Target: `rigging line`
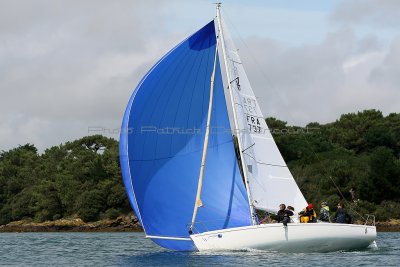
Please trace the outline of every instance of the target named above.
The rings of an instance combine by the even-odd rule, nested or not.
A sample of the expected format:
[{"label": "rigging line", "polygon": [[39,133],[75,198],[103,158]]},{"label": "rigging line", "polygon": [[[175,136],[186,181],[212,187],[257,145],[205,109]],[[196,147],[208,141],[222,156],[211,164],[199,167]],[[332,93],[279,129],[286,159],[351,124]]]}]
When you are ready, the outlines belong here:
[{"label": "rigging line", "polygon": [[346,204],[349,208],[349,209],[353,211],[364,220],[366,221],[366,220],[361,214],[351,207],[351,206],[347,200],[346,200],[338,186],[336,184],[331,176],[328,176],[333,183],[340,194],[345,202],[346,202]]},{"label": "rigging line", "polygon": [[[240,40],[248,50],[250,55],[252,59],[256,64],[259,68],[257,68],[266,82],[269,84],[270,89],[279,95],[278,91],[272,84],[268,78],[267,80],[268,75],[262,71],[263,69],[252,53],[247,44],[244,40],[235,26],[232,22],[229,17],[225,11],[225,16],[236,33],[237,33]],[[332,178],[332,177],[329,176],[330,180],[335,184],[335,186],[346,203],[347,204],[348,204],[347,200],[343,197],[343,195],[340,190],[335,183]],[[358,213],[358,212],[353,209],[352,210],[365,220],[365,218]],[[319,161],[322,162],[319,158],[317,154],[313,151]],[[307,139],[306,142],[308,143]]]},{"label": "rigging line", "polygon": [[348,203],[341,191],[337,185],[334,181],[332,177],[330,175],[328,176],[333,183],[334,185],[335,186],[342,197],[346,202],[347,205]]},{"label": "rigging line", "polygon": [[[228,65],[224,38],[222,25],[221,18],[220,8],[220,4],[218,4],[217,7],[218,34],[221,39],[221,45],[225,68],[227,77],[227,81],[231,80],[230,75],[230,71]],[[257,224],[256,221],[254,205],[253,204],[251,192],[249,188],[249,181],[247,176],[247,172],[244,161],[240,161],[243,171],[243,178],[244,178],[248,201],[250,214],[251,215],[252,225]],[[234,119],[236,131],[239,129],[239,125],[235,106],[234,101],[232,85],[229,82],[228,84],[230,99],[230,103],[232,107],[232,114]],[[242,151],[242,145],[239,137],[237,140],[239,149],[239,153],[242,154],[241,149]],[[242,155],[241,156],[242,159]]]},{"label": "rigging line", "polygon": [[[335,182],[331,176],[329,175],[328,177],[332,182],[338,191],[342,198],[346,203],[347,206],[348,204],[349,209],[353,211],[365,221],[367,220],[361,214],[351,207],[351,206],[342,193],[340,189]],[[319,163],[322,163],[323,161],[319,156],[313,149],[311,145],[307,139],[307,138],[304,137],[304,139],[307,143],[310,148],[311,152],[315,155],[316,158]]]},{"label": "rigging line", "polygon": [[253,159],[257,164],[265,165],[267,166],[278,167],[287,168],[287,166],[285,165],[281,165],[266,163],[258,161],[251,155],[247,153],[243,153]]},{"label": "rigging line", "polygon": [[[250,47],[247,44],[244,40],[240,33],[233,23],[229,16],[228,17],[227,12],[224,12],[224,14],[228,21],[230,25],[236,33],[239,39],[247,49],[248,53],[253,61],[257,66],[259,68],[256,68],[262,76],[265,81],[266,82],[268,87],[275,93],[278,95],[280,95],[280,93],[277,89],[273,84],[270,79],[266,78],[269,77],[263,70],[263,66],[258,62],[256,58],[251,51]],[[223,10],[227,10],[226,6]]]},{"label": "rigging line", "polygon": [[242,150],[242,152],[244,152],[249,149],[255,145],[255,143],[253,143],[253,144],[246,148],[247,149]]}]

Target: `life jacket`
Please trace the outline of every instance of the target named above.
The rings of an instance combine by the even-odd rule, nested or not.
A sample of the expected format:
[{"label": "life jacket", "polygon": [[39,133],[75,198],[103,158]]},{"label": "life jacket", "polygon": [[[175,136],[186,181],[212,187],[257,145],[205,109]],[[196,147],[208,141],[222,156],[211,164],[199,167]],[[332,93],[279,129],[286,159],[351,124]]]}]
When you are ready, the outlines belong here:
[{"label": "life jacket", "polygon": [[300,222],[303,223],[308,223],[309,219],[309,216],[307,216],[301,215],[300,218]]},{"label": "life jacket", "polygon": [[330,207],[326,206],[322,208],[321,207],[320,214],[320,220],[325,222],[329,222],[330,218],[329,208]]},{"label": "life jacket", "polygon": [[309,210],[306,209],[308,208],[304,208],[300,215],[300,222],[303,223],[316,222],[316,214],[314,210],[313,209]]}]

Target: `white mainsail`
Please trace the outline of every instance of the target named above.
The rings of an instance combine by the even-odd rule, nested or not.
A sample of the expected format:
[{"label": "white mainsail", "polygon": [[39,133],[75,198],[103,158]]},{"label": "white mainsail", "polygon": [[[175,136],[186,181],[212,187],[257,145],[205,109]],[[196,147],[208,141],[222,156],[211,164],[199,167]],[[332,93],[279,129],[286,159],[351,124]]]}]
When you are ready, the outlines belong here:
[{"label": "white mainsail", "polygon": [[246,74],[236,48],[224,22],[221,17],[221,22],[224,36],[225,54],[228,67],[228,71],[227,76],[231,85],[233,98],[236,114],[238,124],[235,133],[241,143],[242,151],[242,159],[247,167],[245,171],[247,175],[252,204],[255,208],[268,211],[276,212],[279,208],[279,204],[283,203],[293,206],[297,212],[305,207],[307,203],[303,195],[299,189],[282,156],[275,142],[265,121],[257,100],[252,89]]}]

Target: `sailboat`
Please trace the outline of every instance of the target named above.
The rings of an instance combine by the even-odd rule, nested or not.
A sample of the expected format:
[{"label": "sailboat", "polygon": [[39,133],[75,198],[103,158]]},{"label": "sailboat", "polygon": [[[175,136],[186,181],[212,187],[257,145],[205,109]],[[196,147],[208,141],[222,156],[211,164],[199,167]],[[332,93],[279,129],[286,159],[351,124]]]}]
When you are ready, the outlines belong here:
[{"label": "sailboat", "polygon": [[[281,223],[259,224],[256,214],[257,210],[276,213],[281,202],[290,205],[298,212],[308,205],[284,160],[270,132],[246,74],[237,50],[221,15],[221,5],[217,4],[215,18],[175,47],[159,60],[142,79],[132,94],[124,114],[120,139],[120,160],[123,180],[130,203],[147,237],[164,248],[189,251],[258,249],[265,250],[301,252],[358,249],[367,247],[376,240],[376,229],[374,225],[337,224],[331,223],[289,223],[286,227]],[[240,160],[236,157],[234,143],[236,137]]]}]

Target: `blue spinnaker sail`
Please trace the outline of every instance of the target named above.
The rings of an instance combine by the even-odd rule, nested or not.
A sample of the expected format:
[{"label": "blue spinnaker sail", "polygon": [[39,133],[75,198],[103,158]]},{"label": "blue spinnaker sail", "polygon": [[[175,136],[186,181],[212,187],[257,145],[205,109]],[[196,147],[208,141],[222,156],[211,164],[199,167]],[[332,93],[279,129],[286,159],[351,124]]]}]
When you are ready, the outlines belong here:
[{"label": "blue spinnaker sail", "polygon": [[[145,231],[147,236],[153,236],[152,240],[163,247],[179,250],[192,250],[196,248],[189,238],[188,229],[191,220],[196,194],[205,132],[210,90],[210,82],[214,60],[216,41],[214,21],[211,22],[177,46],[161,59],[145,76],[135,90],[129,102],[124,116],[120,141],[120,157],[123,179],[130,202]],[[251,225],[247,196],[236,160],[225,99],[220,67],[217,60],[210,134],[201,199],[204,207],[199,208],[194,231],[206,231]]]}]

